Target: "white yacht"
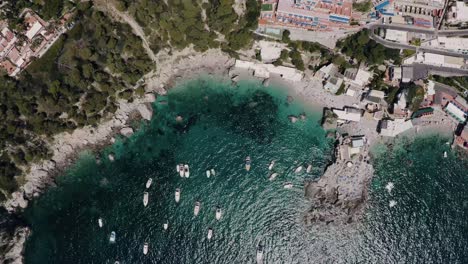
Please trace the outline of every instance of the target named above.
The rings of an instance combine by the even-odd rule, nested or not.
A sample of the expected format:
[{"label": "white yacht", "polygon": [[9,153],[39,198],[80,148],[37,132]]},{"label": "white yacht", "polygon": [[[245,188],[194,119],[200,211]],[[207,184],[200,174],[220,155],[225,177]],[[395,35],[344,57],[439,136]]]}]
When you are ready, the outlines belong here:
[{"label": "white yacht", "polygon": [[388,193],[391,193],[392,189],[393,191],[394,186],[393,182],[388,182],[386,186],[384,187],[387,189]]},{"label": "white yacht", "polygon": [[245,167],[247,171],[249,171],[251,167],[251,160],[250,156],[247,156],[245,162]]},{"label": "white yacht", "polygon": [[153,178],[149,178],[146,183],[146,187],[147,189],[150,188],[151,185],[153,180],[151,179]]},{"label": "white yacht", "polygon": [[214,169],[209,170],[211,171],[211,175],[214,176],[216,175],[216,173]]},{"label": "white yacht", "polygon": [[269,178],[270,181],[273,181],[278,175],[278,173],[272,173]]},{"label": "white yacht", "polygon": [[306,172],[309,173],[311,172],[312,168],[313,168],[311,164],[310,163],[307,167]]},{"label": "white yacht", "polygon": [[447,155],[447,151],[444,151],[443,155],[445,159],[446,157],[447,159],[448,153]]},{"label": "white yacht", "polygon": [[184,177],[185,172],[184,165],[183,164],[179,164],[179,173],[180,177]]},{"label": "white yacht", "polygon": [[189,178],[190,174],[189,170],[189,166],[190,165],[186,164],[184,166],[184,176],[187,178]]},{"label": "white yacht", "polygon": [[293,186],[293,184],[289,182],[285,184],[284,187],[286,189],[291,189]]},{"label": "white yacht", "polygon": [[297,167],[295,171],[295,173],[298,173],[302,171],[303,167],[302,165],[298,167]]},{"label": "white yacht", "polygon": [[200,202],[197,201],[196,203],[195,201],[194,214],[196,217],[199,213],[200,207]]},{"label": "white yacht", "polygon": [[180,170],[180,166],[178,163],[176,166],[176,170],[179,174]]},{"label": "white yacht", "polygon": [[110,235],[109,241],[112,243],[115,243],[116,239],[116,234],[113,230]]},{"label": "white yacht", "polygon": [[181,192],[180,188],[177,188],[175,192],[175,201],[178,202],[180,201],[180,192]]},{"label": "white yacht", "polygon": [[98,224],[101,229],[103,226],[103,222],[102,218],[99,218],[98,220]]},{"label": "white yacht", "polygon": [[216,210],[215,216],[216,220],[220,220],[222,215],[222,209],[218,207]]},{"label": "white yacht", "polygon": [[213,231],[210,227],[208,230],[208,232],[207,236],[208,240],[212,240],[211,239],[213,235]]},{"label": "white yacht", "polygon": [[211,174],[210,170],[206,170],[206,174],[207,178],[210,178]]},{"label": "white yacht", "polygon": [[263,261],[263,247],[260,245],[258,245],[257,250],[256,259],[258,264],[262,263]]},{"label": "white yacht", "polygon": [[389,207],[392,207],[396,206],[397,202],[394,200],[390,200],[389,205]]},{"label": "white yacht", "polygon": [[163,224],[163,229],[166,230],[168,229],[168,222],[167,222]]},{"label": "white yacht", "polygon": [[147,242],[145,242],[143,248],[143,254],[146,255],[147,255],[149,246]]},{"label": "white yacht", "polygon": [[272,170],[275,164],[275,161],[274,160],[270,162],[268,169],[271,170]]},{"label": "white yacht", "polygon": [[143,203],[145,207],[148,205],[149,198],[149,194],[148,192],[144,192]]}]

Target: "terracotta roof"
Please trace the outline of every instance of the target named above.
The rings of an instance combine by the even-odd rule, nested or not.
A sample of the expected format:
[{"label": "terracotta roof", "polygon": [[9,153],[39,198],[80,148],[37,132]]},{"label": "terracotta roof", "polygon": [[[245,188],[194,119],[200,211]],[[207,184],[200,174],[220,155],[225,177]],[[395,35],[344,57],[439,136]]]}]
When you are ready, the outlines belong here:
[{"label": "terracotta roof", "polygon": [[0,63],[0,66],[6,70],[9,75],[10,75],[16,70],[16,66],[8,60],[5,60]]}]

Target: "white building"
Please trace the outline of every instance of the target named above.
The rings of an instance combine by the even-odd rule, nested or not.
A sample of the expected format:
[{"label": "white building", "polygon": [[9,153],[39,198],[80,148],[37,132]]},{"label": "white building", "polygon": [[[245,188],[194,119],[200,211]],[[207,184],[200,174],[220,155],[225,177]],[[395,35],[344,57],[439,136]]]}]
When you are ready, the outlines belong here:
[{"label": "white building", "polygon": [[31,40],[40,32],[43,28],[42,24],[38,21],[36,21],[29,30],[25,34],[28,39]]},{"label": "white building", "polygon": [[451,102],[445,107],[445,111],[451,116],[459,122],[463,123],[464,122],[466,121],[466,117],[465,113],[461,109]]},{"label": "white building", "polygon": [[405,121],[405,119],[397,119],[395,120],[385,120],[381,121],[380,130],[380,134],[383,136],[390,137],[394,137],[412,128],[413,126],[411,120]]},{"label": "white building", "polygon": [[408,32],[406,31],[395,30],[391,29],[387,29],[386,31],[386,35],[385,39],[389,40],[390,41],[394,41],[400,43],[408,43]]},{"label": "white building", "polygon": [[270,78],[271,74],[278,76],[286,80],[296,82],[301,81],[303,77],[303,73],[296,69],[283,66],[275,66],[271,64],[257,63],[239,60],[236,60],[235,64],[235,68],[247,70],[251,70],[254,72],[254,76],[265,79]]},{"label": "white building", "polygon": [[353,84],[357,86],[364,87],[368,84],[371,78],[372,74],[369,72],[363,69],[358,69],[356,73],[356,75],[351,78],[345,78],[346,81],[350,82],[350,84]]},{"label": "white building", "polygon": [[[414,62],[422,63],[432,65],[443,67],[458,68],[462,68],[465,64],[465,63],[464,59],[460,57],[446,56],[438,54],[430,53],[418,53]],[[406,64],[409,61],[405,61]]]},{"label": "white building", "polygon": [[452,37],[446,37],[442,36],[427,42],[423,43],[423,46],[429,46],[437,48],[442,48],[462,53],[464,53],[468,52],[468,38]]},{"label": "white building", "polygon": [[360,122],[362,114],[362,110],[360,109],[345,107],[344,110],[334,109],[333,108],[333,112],[337,115],[338,119],[339,120],[337,121],[342,123],[348,121],[356,122]]},{"label": "white building", "polygon": [[273,62],[280,58],[281,52],[283,48],[286,45],[277,42],[265,41],[264,42],[263,40],[258,42],[260,49],[261,58],[262,62],[269,63]]},{"label": "white building", "polygon": [[448,17],[447,22],[452,23],[468,22],[468,5],[463,1],[457,1],[455,5],[451,7],[450,11],[448,13]]}]

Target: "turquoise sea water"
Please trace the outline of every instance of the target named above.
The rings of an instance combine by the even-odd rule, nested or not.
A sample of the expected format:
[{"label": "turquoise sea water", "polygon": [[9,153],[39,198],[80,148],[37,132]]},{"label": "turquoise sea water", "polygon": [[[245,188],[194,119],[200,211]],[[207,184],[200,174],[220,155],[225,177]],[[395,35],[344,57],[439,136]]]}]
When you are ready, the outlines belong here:
[{"label": "turquoise sea water", "polygon": [[[375,150],[376,175],[371,185],[370,206],[363,224],[338,227],[324,226],[313,228],[304,226],[303,217],[310,205],[304,197],[303,180],[319,178],[331,158],[332,144],[318,124],[321,112],[297,101],[289,103],[284,89],[264,88],[257,83],[243,82],[236,88],[221,82],[204,78],[181,85],[156,101],[154,119],[129,140],[121,140],[101,153],[102,164],[98,165],[93,155],[84,153],[78,163],[58,179],[58,185],[39,198],[27,210],[23,216],[34,231],[26,246],[26,263],[113,263],[116,259],[123,263],[255,263],[256,248],[259,243],[265,246],[264,263],[467,263],[468,241],[468,183],[467,162],[457,159],[451,151],[447,159],[442,158],[446,140],[437,136],[421,138],[410,144],[400,139],[392,149],[380,148]],[[175,169],[177,163],[188,163],[191,169],[190,178],[180,178]],[[145,209],[142,202],[146,179],[153,177],[153,184],[149,191],[149,205]],[[295,167],[311,163],[314,167],[312,174],[294,174]],[[276,180],[268,181],[268,165],[272,159],[277,161],[273,171],[280,173]],[[304,111],[308,119],[291,124],[287,115],[298,115]],[[252,157],[252,169],[248,173],[243,166],[247,155]],[[196,218],[193,213],[195,201],[201,201],[200,213]],[[224,208],[221,221],[215,219],[216,206]],[[388,181],[394,182],[395,188],[390,195],[384,188]],[[216,169],[216,176],[207,179],[204,171],[211,168]],[[181,188],[181,202],[175,203],[174,190]],[[142,255],[143,242],[148,242],[150,249],[148,256]],[[109,244],[110,231],[117,233],[117,243]],[[116,161],[112,163],[105,159],[110,152],[116,153]],[[206,238],[209,227],[215,232],[211,241]],[[104,218],[104,228],[99,228],[97,222],[98,217]],[[293,189],[283,189],[285,182],[293,182]],[[185,119],[181,124],[174,121],[178,114]],[[389,208],[389,200],[397,200],[397,206]],[[163,231],[163,225],[167,220],[170,229]]]}]

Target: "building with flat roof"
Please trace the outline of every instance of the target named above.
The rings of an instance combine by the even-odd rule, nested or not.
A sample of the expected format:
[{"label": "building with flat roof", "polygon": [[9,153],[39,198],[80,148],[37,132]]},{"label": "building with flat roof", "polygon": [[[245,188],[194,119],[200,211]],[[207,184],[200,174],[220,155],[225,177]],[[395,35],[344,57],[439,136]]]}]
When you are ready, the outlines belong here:
[{"label": "building with flat roof", "polygon": [[400,43],[404,43],[407,44],[408,42],[408,31],[404,31],[389,29],[386,30],[385,38],[386,40],[393,41]]},{"label": "building with flat roof", "polygon": [[413,126],[411,120],[404,121],[406,120],[404,119],[397,119],[393,120],[381,120],[379,124],[380,135],[388,137],[394,137],[412,128]]},{"label": "building with flat roof", "polygon": [[466,113],[458,106],[452,102],[449,102],[445,108],[444,109],[449,115],[457,121],[461,123],[464,123],[466,120]]},{"label": "building with flat roof", "polygon": [[341,123],[349,121],[354,122],[359,122],[361,119],[362,114],[362,110],[360,109],[353,108],[349,107],[345,107],[344,110],[335,109],[331,110],[336,114],[338,118],[338,122],[342,122]]},{"label": "building with flat roof", "polygon": [[449,10],[448,14],[447,15],[447,22],[457,24],[455,23],[467,22],[468,20],[468,6],[466,2],[464,1],[457,1]]}]

